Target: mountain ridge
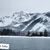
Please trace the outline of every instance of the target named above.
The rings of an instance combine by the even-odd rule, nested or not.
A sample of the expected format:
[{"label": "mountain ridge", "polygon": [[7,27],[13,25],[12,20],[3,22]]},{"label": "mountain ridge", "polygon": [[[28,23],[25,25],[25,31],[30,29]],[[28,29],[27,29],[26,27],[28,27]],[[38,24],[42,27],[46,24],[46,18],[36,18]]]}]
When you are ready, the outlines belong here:
[{"label": "mountain ridge", "polygon": [[10,16],[0,17],[0,29],[4,28],[8,28],[16,31],[39,31],[37,32],[42,31],[42,32],[46,29],[48,31],[50,31],[50,16],[46,15],[49,14],[50,14],[49,12],[45,13],[26,13],[22,11],[20,12],[16,12],[12,14],[14,15]]}]

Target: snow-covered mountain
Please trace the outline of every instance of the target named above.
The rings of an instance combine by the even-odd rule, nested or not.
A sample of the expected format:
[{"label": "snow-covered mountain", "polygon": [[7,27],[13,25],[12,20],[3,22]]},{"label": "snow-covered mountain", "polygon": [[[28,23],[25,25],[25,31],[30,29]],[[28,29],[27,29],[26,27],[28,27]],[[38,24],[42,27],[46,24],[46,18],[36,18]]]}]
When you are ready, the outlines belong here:
[{"label": "snow-covered mountain", "polygon": [[37,32],[42,31],[42,32],[46,29],[48,31],[50,31],[50,12],[44,13],[26,13],[22,11],[18,12],[13,13],[13,15],[12,16],[8,16],[0,17],[0,29],[7,28],[17,31],[39,31]]}]

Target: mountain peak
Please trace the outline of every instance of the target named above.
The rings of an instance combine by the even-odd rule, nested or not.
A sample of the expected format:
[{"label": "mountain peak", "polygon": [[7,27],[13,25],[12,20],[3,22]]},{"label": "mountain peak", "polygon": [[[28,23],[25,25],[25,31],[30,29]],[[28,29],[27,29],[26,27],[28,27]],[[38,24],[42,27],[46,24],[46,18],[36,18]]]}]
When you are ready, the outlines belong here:
[{"label": "mountain peak", "polygon": [[[49,25],[50,21],[50,17],[47,16],[50,16],[50,12],[44,13],[45,14],[41,13],[43,14],[39,13],[26,13],[22,11],[19,12],[12,13],[14,14],[11,16],[0,17],[0,28],[3,27],[7,28],[8,26],[12,29],[18,31],[16,30],[21,31],[31,31],[29,30],[34,31],[34,30],[37,31],[42,31],[40,30],[44,31],[42,30],[47,29],[49,28],[49,30],[50,30],[49,26],[50,28],[50,23]],[[39,23],[39,24],[38,25],[38,23]],[[35,27],[36,27],[36,28],[35,29]],[[38,28],[37,29],[37,27],[38,27]]]}]

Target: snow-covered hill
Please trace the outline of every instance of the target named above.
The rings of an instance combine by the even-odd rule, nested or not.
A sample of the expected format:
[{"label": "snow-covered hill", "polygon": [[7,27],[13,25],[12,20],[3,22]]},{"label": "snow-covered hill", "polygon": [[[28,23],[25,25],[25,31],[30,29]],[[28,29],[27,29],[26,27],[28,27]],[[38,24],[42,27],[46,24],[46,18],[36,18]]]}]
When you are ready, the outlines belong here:
[{"label": "snow-covered hill", "polygon": [[13,15],[12,16],[8,16],[0,17],[0,29],[4,28],[8,28],[16,31],[42,31],[42,32],[46,29],[48,31],[50,31],[50,13],[49,12],[45,13],[26,13],[22,11],[18,12],[13,13]]}]

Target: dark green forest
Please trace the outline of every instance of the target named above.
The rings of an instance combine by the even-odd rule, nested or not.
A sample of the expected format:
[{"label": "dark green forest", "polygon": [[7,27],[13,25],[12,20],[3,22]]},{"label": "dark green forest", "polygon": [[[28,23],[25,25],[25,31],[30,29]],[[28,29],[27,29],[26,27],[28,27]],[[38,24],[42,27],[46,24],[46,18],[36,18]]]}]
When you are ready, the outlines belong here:
[{"label": "dark green forest", "polygon": [[47,30],[44,30],[44,32],[28,32],[30,31],[26,32],[22,32],[20,31],[16,32],[10,29],[2,29],[4,30],[0,31],[0,35],[10,35],[11,37],[11,35],[15,36],[13,35],[18,36],[48,36],[48,34]]}]

